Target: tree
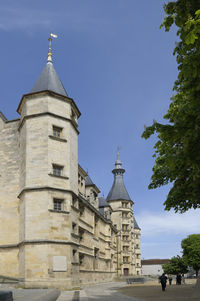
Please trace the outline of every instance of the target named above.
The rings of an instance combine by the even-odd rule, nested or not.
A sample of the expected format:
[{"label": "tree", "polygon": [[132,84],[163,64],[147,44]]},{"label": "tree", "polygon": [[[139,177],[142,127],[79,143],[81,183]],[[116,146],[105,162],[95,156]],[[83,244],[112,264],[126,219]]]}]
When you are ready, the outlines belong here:
[{"label": "tree", "polygon": [[200,234],[191,234],[193,235],[189,235],[186,239],[182,240],[181,247],[182,245],[183,253],[183,257],[188,266],[193,267],[196,273],[196,277],[198,277],[198,275],[200,268]]},{"label": "tree", "polygon": [[177,33],[179,40],[174,50],[178,66],[179,73],[173,89],[175,93],[171,99],[171,103],[167,112],[164,117],[167,121],[166,125],[155,121],[152,126],[147,127],[141,136],[147,140],[151,135],[156,133],[158,136],[158,140],[154,147],[155,151],[154,155],[155,159],[155,164],[153,168],[153,174],[149,185],[149,189],[153,189],[167,184],[172,182],[172,186],[164,203],[166,211],[174,208],[175,212],[184,212],[191,208],[200,208],[200,126],[200,19],[200,0],[179,0],[169,3],[163,7],[167,15],[161,26],[168,32],[174,23],[177,28]]},{"label": "tree", "polygon": [[181,256],[175,256],[177,257],[172,257],[169,263],[165,264],[162,266],[165,273],[168,274],[176,275],[179,274],[184,274],[188,272],[187,265],[183,258],[179,257]]}]

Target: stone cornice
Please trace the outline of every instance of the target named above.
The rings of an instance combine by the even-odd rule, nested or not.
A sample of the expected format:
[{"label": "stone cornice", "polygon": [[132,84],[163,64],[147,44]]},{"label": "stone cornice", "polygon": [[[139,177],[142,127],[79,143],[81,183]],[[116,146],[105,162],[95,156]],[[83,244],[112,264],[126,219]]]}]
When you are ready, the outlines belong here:
[{"label": "stone cornice", "polygon": [[42,112],[42,113],[27,115],[22,118],[24,119],[22,119],[18,129],[20,131],[23,125],[27,119],[37,118],[43,116],[49,116],[63,120],[71,123],[75,130],[76,130],[77,134],[79,134],[79,132],[77,128],[77,124],[73,121],[73,119],[68,118],[49,112]]},{"label": "stone cornice", "polygon": [[80,245],[76,243],[71,241],[57,240],[40,239],[38,240],[25,240],[15,244],[12,244],[0,245],[0,249],[13,248],[18,248],[24,245],[33,244],[57,244],[74,245],[78,246]]},{"label": "stone cornice", "polygon": [[43,186],[39,187],[27,187],[21,190],[21,191],[18,196],[18,198],[20,198],[24,192],[40,191],[45,190],[49,190],[58,191],[66,193],[66,192],[69,193],[70,193],[76,196],[76,195],[73,191],[65,189],[59,188],[48,186]]},{"label": "stone cornice", "polygon": [[29,97],[34,98],[38,96],[40,93],[40,95],[43,94],[49,95],[53,97],[56,97],[56,99],[67,102],[71,103],[72,105],[75,109],[78,116],[79,118],[81,115],[81,113],[78,108],[75,102],[72,98],[65,96],[62,95],[48,90],[43,90],[45,91],[41,91],[25,94],[23,95],[20,101],[19,105],[17,109],[17,111],[20,115],[21,111],[21,109],[20,111],[23,102],[25,98]]}]

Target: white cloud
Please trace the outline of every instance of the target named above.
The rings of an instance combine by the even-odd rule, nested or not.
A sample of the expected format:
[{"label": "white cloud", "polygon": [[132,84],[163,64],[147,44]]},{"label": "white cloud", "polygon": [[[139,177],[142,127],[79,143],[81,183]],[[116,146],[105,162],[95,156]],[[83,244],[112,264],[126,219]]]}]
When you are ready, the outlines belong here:
[{"label": "white cloud", "polygon": [[200,210],[191,210],[183,214],[181,214],[170,212],[164,212],[160,213],[150,212],[146,211],[136,216],[138,222],[142,231],[142,236],[146,237],[150,237],[164,235],[173,235],[182,234],[187,235],[195,233],[200,233]]},{"label": "white cloud", "polygon": [[51,25],[54,16],[53,13],[46,12],[42,12],[38,10],[29,9],[23,8],[0,7],[0,29],[6,31],[24,29],[27,31],[31,28],[49,28]]},{"label": "white cloud", "polygon": [[55,30],[55,29],[60,27],[64,28],[69,30],[82,31],[100,30],[100,28],[108,23],[110,24],[110,21],[103,16],[93,15],[93,10],[88,5],[86,10],[84,6],[82,6],[77,9],[74,7],[67,11],[65,6],[58,6],[56,10],[48,9],[48,7],[44,8],[30,8],[27,6],[11,6],[9,5],[5,6],[0,4],[0,30],[7,31],[22,30],[27,32],[31,30],[44,29],[49,29],[49,31]]}]

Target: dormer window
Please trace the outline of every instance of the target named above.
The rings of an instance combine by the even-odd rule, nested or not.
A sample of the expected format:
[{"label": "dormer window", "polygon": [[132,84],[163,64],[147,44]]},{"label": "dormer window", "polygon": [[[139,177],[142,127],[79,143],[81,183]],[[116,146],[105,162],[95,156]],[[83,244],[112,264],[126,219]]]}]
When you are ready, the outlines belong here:
[{"label": "dormer window", "polygon": [[57,138],[61,138],[62,136],[62,128],[55,126],[53,126],[53,136]]}]

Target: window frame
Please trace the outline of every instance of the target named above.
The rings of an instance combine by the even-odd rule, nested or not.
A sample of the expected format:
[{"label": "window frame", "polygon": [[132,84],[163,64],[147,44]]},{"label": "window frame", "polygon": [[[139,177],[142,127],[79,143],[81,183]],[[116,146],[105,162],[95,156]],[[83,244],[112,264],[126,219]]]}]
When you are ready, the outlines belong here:
[{"label": "window frame", "polygon": [[[57,176],[60,177],[58,176],[62,177],[63,176],[63,172],[64,166],[57,164],[53,163],[52,166],[52,174],[55,176]],[[56,170],[60,172],[55,172]]]},{"label": "window frame", "polygon": [[53,210],[59,212],[64,210],[63,205],[64,207],[64,199],[57,198],[53,198]]},{"label": "window frame", "polygon": [[[63,134],[62,136],[63,130],[63,128],[55,125],[52,125],[52,133],[53,137],[58,138],[62,138]],[[58,135],[54,133],[59,133],[59,135]]]}]

